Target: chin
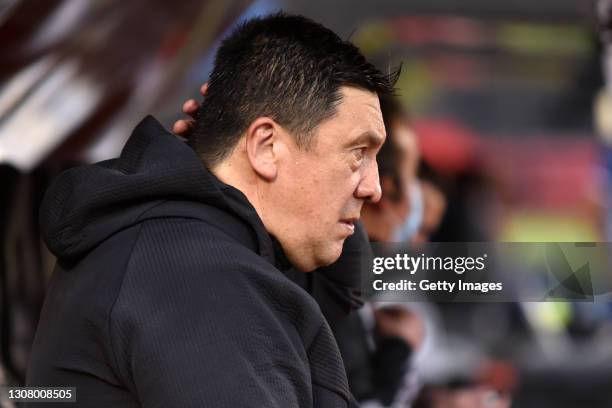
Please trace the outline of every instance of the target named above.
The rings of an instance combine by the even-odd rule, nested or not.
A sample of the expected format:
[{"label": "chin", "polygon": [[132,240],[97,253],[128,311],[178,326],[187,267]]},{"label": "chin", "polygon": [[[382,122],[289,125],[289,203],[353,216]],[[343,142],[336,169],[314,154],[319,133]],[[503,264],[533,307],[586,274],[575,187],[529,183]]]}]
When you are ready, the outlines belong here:
[{"label": "chin", "polygon": [[304,255],[292,257],[289,253],[286,254],[293,265],[295,267],[303,272],[311,272],[318,268],[330,265],[337,261],[341,257],[344,241],[344,239],[340,240],[335,240],[324,244],[310,252],[310,256],[304,256]]},{"label": "chin", "polygon": [[337,261],[341,256],[344,243],[344,239],[340,240],[331,242],[328,246],[327,244],[325,254],[321,257],[324,264],[320,266],[327,266]]}]

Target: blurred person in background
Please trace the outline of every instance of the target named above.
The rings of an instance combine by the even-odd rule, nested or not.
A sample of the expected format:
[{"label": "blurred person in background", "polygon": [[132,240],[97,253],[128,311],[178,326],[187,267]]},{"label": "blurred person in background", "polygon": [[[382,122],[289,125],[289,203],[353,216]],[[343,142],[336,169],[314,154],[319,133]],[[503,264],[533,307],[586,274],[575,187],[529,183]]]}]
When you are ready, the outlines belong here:
[{"label": "blurred person in background", "polygon": [[412,245],[418,245],[429,241],[431,237],[437,230],[445,213],[447,204],[445,196],[442,190],[434,182],[423,179],[420,179],[417,185],[416,194],[420,194],[423,207],[423,216],[417,232],[411,237],[410,241]]},{"label": "blurred person in background", "polygon": [[334,262],[340,256],[344,241],[353,234],[363,203],[381,199],[376,156],[386,136],[378,98],[392,93],[393,80],[370,65],[353,45],[340,39],[331,31],[303,17],[280,14],[248,21],[233,32],[218,51],[205,101],[200,108],[190,148],[165,131],[155,119],[148,117],[137,126],[119,158],[71,170],[61,175],[48,192],[41,210],[46,244],[59,259],[41,315],[27,375],[27,385],[77,386],[77,403],[89,406],[272,406],[336,407],[353,405],[341,359],[331,332],[316,302],[280,271],[293,267],[305,273]]}]

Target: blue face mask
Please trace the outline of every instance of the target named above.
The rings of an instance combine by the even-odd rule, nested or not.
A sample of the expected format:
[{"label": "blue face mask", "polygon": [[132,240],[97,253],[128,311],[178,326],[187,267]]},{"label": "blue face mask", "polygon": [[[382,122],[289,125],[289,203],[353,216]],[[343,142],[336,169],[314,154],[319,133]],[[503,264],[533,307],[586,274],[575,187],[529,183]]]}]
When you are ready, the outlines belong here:
[{"label": "blue face mask", "polygon": [[407,242],[414,236],[415,236],[421,226],[423,219],[423,214],[424,210],[422,192],[419,182],[415,181],[408,187],[408,198],[410,202],[410,210],[408,216],[404,221],[404,223],[396,228],[393,234],[393,242]]}]

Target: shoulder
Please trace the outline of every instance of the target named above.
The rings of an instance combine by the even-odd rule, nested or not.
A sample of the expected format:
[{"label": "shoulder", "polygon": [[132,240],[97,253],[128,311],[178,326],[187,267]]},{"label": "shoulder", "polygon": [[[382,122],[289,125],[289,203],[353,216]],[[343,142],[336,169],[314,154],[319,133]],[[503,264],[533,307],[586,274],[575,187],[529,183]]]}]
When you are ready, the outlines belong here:
[{"label": "shoulder", "polygon": [[[125,276],[120,295],[124,303],[127,298],[142,297],[142,307],[157,307],[163,301],[188,308],[225,309],[225,313],[242,310],[249,314],[266,309],[294,320],[316,320],[322,319],[318,305],[310,295],[290,280],[272,264],[219,229],[200,220],[173,218],[151,220],[144,222],[127,264]],[[304,314],[311,316],[305,319]]]},{"label": "shoulder", "polygon": [[155,274],[169,278],[181,277],[190,279],[191,283],[228,281],[237,279],[242,275],[257,270],[260,274],[277,276],[278,272],[274,266],[248,247],[237,241],[220,228],[198,219],[182,218],[160,218],[143,222],[139,236],[134,245],[127,267],[127,273],[136,276],[142,273],[149,276]]}]

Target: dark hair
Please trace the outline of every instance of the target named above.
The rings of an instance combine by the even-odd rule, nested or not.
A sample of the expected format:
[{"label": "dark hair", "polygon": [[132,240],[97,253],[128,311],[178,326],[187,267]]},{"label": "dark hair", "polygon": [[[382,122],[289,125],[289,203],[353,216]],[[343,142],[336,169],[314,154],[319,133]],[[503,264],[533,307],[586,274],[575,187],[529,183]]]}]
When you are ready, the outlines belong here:
[{"label": "dark hair", "polygon": [[228,156],[236,145],[240,136],[257,117],[268,116],[293,133],[300,148],[310,148],[312,131],[324,120],[334,115],[342,96],[339,87],[352,86],[376,93],[380,96],[392,93],[397,74],[385,75],[368,62],[354,45],[341,39],[330,30],[304,17],[278,13],[265,17],[252,19],[239,26],[222,43],[217,53],[206,96],[198,113],[195,130],[190,142],[207,167],[213,166]]}]

